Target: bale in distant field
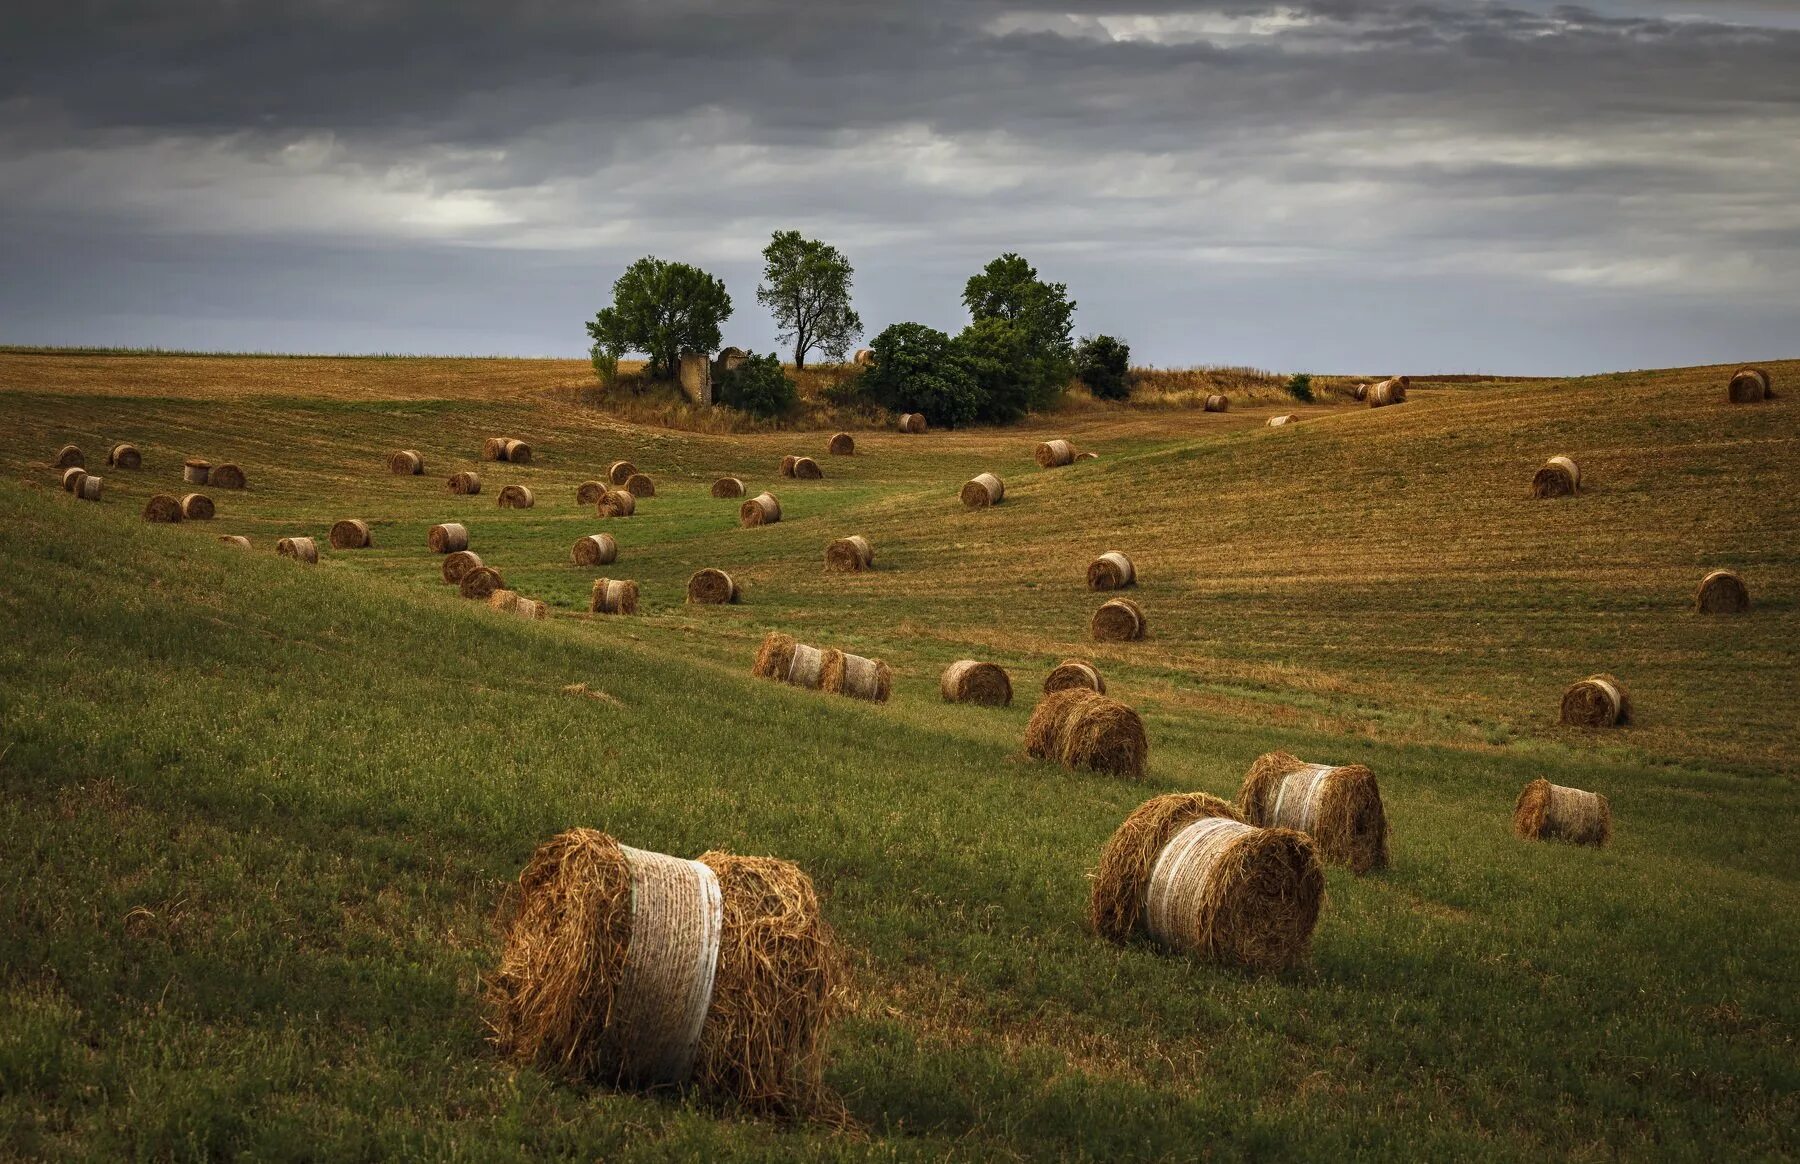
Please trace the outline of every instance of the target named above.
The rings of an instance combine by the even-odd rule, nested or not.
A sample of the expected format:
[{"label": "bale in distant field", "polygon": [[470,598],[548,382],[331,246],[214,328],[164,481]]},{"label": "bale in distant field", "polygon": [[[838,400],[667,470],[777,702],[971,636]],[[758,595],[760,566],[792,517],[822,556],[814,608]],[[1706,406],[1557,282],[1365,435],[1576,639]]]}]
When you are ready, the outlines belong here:
[{"label": "bale in distant field", "polygon": [[182,520],[211,520],[215,513],[214,503],[205,495],[198,493],[191,493],[183,496],[180,500]]},{"label": "bale in distant field", "polygon": [[1084,660],[1070,659],[1062,662],[1048,674],[1043,684],[1043,692],[1047,694],[1073,689],[1084,689],[1104,694],[1106,687],[1103,677],[1092,663]]},{"label": "bale in distant field", "polygon": [[442,523],[429,528],[427,541],[429,549],[435,553],[444,554],[468,549],[469,537],[466,527],[459,523]]},{"label": "bale in distant field", "polygon": [[470,572],[483,567],[484,563],[477,553],[467,550],[458,550],[447,555],[441,562],[441,577],[446,584],[460,586],[462,581]]},{"label": "bale in distant field", "polygon": [[1555,785],[1541,778],[1529,783],[1522,791],[1515,804],[1513,827],[1515,834],[1523,839],[1540,840],[1560,839],[1575,844],[1602,847],[1609,843],[1612,831],[1612,818],[1609,801],[1605,796],[1582,790]]},{"label": "bale in distant field", "polygon": [[493,592],[488,598],[488,605],[492,608],[524,618],[536,620],[548,619],[548,606],[543,602],[527,598],[510,589],[501,589]]},{"label": "bale in distant field", "polygon": [[275,548],[279,556],[310,564],[316,564],[319,559],[315,540],[310,537],[293,537],[278,539]]},{"label": "bale in distant field", "polygon": [[505,455],[502,459],[515,464],[527,464],[531,462],[533,454],[531,446],[522,440],[507,438],[505,445]]},{"label": "bale in distant field", "polygon": [[723,477],[716,480],[711,487],[711,497],[716,498],[732,499],[742,497],[744,492],[744,485],[741,479],[733,477]]},{"label": "bale in distant field", "polygon": [[850,456],[855,454],[855,441],[851,434],[844,432],[839,432],[832,436],[828,444],[828,451],[831,455],[842,456]]},{"label": "bale in distant field", "polygon": [[425,464],[422,456],[417,450],[395,450],[389,454],[388,465],[392,475],[423,475],[425,471]]},{"label": "bale in distant field", "polygon": [[252,545],[248,537],[241,535],[219,535],[218,540],[221,544],[235,548],[244,549],[251,549]]},{"label": "bale in distant field", "polygon": [[1766,370],[1760,368],[1747,366],[1734,373],[1728,385],[1728,401],[1733,404],[1760,402],[1772,396],[1772,382]]},{"label": "bale in distant field", "polygon": [[617,542],[611,534],[600,533],[581,536],[576,540],[572,548],[572,562],[579,566],[590,566],[613,563],[617,556]]},{"label": "bale in distant field", "polygon": [[1631,717],[1629,693],[1621,682],[1609,674],[1599,674],[1571,685],[1564,693],[1561,704],[1561,723],[1566,726],[1589,727],[1608,727],[1629,724]]},{"label": "bale in distant field", "polygon": [[184,461],[183,470],[183,479],[185,483],[200,485],[207,484],[211,468],[210,462],[201,459],[189,458]]},{"label": "bale in distant field", "polygon": [[75,496],[80,499],[92,501],[99,501],[102,497],[104,486],[103,478],[89,474],[84,472],[74,490]]},{"label": "bale in distant field", "polygon": [[1203,408],[1205,412],[1222,413],[1229,411],[1229,398],[1223,394],[1209,394],[1205,399]]},{"label": "bale in distant field", "polygon": [[1035,448],[1034,457],[1038,465],[1042,468],[1060,467],[1072,464],[1075,458],[1076,451],[1072,443],[1064,439],[1055,439],[1039,443]]},{"label": "bale in distant field", "polygon": [[965,483],[960,492],[960,498],[965,507],[973,509],[989,507],[1000,503],[1004,497],[1004,485],[998,477],[991,473],[983,472]]},{"label": "bale in distant field", "polygon": [[497,498],[499,508],[522,509],[533,508],[535,498],[532,490],[525,486],[513,484],[502,487]]},{"label": "bale in distant field", "polygon": [[506,460],[506,450],[507,438],[501,437],[489,437],[484,440],[482,454],[482,459],[486,461],[497,462]]},{"label": "bale in distant field", "polygon": [[343,519],[334,523],[329,532],[328,541],[333,550],[343,550],[369,548],[373,546],[372,535],[367,523],[360,519]]},{"label": "bale in distant field", "polygon": [[1097,641],[1135,641],[1143,638],[1147,629],[1145,617],[1141,608],[1132,600],[1125,598],[1113,598],[1102,604],[1092,617],[1090,629],[1092,637]]},{"label": "bale in distant field", "polygon": [[1297,422],[1298,417],[1292,414],[1285,414],[1270,418],[1267,423],[1267,427],[1280,427]]},{"label": "bale in distant field", "polygon": [[737,602],[740,596],[739,586],[725,571],[714,568],[704,568],[695,572],[688,581],[686,590],[687,602],[693,604],[728,604]]},{"label": "bale in distant field", "polygon": [[744,501],[740,508],[740,525],[745,528],[757,527],[775,523],[781,521],[781,508],[778,499],[772,494],[765,491],[757,496]]},{"label": "bale in distant field", "polygon": [[88,475],[84,468],[77,467],[65,468],[62,475],[62,486],[65,491],[72,493],[77,493],[82,479]]},{"label": "bale in distant field", "polygon": [[1558,455],[1550,458],[1534,475],[1531,486],[1532,498],[1547,499],[1578,494],[1580,489],[1580,471],[1576,463],[1569,457]]},{"label": "bale in distant field", "polygon": [[859,534],[833,540],[826,546],[824,557],[826,571],[831,572],[859,572],[874,568],[874,553],[871,543]]},{"label": "bale in distant field", "polygon": [[629,479],[639,471],[632,462],[621,460],[613,462],[609,467],[608,474],[608,481],[615,486],[624,486]]},{"label": "bale in distant field", "polygon": [[1237,806],[1245,821],[1257,826],[1292,829],[1310,836],[1322,860],[1345,865],[1358,875],[1389,865],[1388,827],[1376,778],[1364,765],[1335,766],[1306,763],[1283,751],[1265,754],[1253,763],[1237,795]]},{"label": "bale in distant field", "polygon": [[500,572],[494,568],[483,565],[478,565],[463,574],[458,583],[459,594],[465,599],[486,600],[496,591],[507,588],[504,579]]},{"label": "bale in distant field", "polygon": [[1359,383],[1353,390],[1354,399],[1358,402],[1366,402],[1371,386],[1367,383]]},{"label": "bale in distant field", "polygon": [[891,670],[884,662],[833,649],[824,651],[821,666],[820,687],[829,693],[876,702],[886,702],[890,696],[892,681]]},{"label": "bale in distant field", "polygon": [[83,467],[85,463],[85,458],[81,449],[77,445],[69,444],[59,449],[52,463],[55,468]]},{"label": "bale in distant field", "polygon": [[208,480],[214,488],[240,490],[246,487],[247,479],[242,468],[232,463],[222,463],[212,468]]},{"label": "bale in distant field", "polygon": [[452,475],[447,481],[447,487],[452,494],[461,495],[478,495],[481,490],[481,481],[479,475],[471,471],[463,471]]},{"label": "bale in distant field", "polygon": [[921,434],[927,431],[927,422],[923,414],[915,413],[906,413],[899,416],[898,427],[900,432],[910,434]]},{"label": "bale in distant field", "polygon": [[1293,830],[1259,828],[1240,821],[1229,804],[1204,792],[1157,796],[1136,809],[1106,843],[1092,881],[1089,922],[1098,935],[1121,946],[1141,936],[1170,951],[1265,972],[1280,971],[1305,960],[1324,897],[1325,877],[1312,842]]},{"label": "bale in distant field", "polygon": [[1111,591],[1135,586],[1136,578],[1134,565],[1129,557],[1120,551],[1106,551],[1087,566],[1087,581],[1089,589],[1095,591]]},{"label": "bale in distant field", "polygon": [[801,456],[794,459],[792,476],[799,479],[812,480],[822,479],[824,475],[820,466],[812,457]]},{"label": "bale in distant field", "polygon": [[635,581],[601,578],[594,581],[590,603],[590,612],[600,614],[634,615],[638,612],[639,588]]},{"label": "bale in distant field", "polygon": [[1406,402],[1406,391],[1410,383],[1409,377],[1397,377],[1381,381],[1371,386],[1367,395],[1367,401],[1370,407],[1377,408]]},{"label": "bale in distant field", "polygon": [[632,492],[622,489],[608,489],[601,497],[596,506],[597,515],[601,517],[618,518],[629,517],[635,514],[636,496]]},{"label": "bale in distant field", "polygon": [[637,499],[654,498],[656,492],[651,477],[639,472],[629,475],[623,487]]},{"label": "bale in distant field", "polygon": [[1729,570],[1715,570],[1705,576],[1696,591],[1695,606],[1698,612],[1704,614],[1731,614],[1744,613],[1750,609],[1751,602],[1747,587],[1739,575]]},{"label": "bale in distant field", "polygon": [[182,521],[182,503],[178,498],[165,494],[154,494],[147,500],[142,515],[144,521],[160,523],[172,523]]},{"label": "bale in distant field", "polygon": [[984,706],[1009,706],[1012,699],[1012,689],[1009,674],[997,664],[965,658],[953,663],[940,676],[940,690],[945,701],[955,703],[972,703]]},{"label": "bale in distant field", "polygon": [[829,1105],[822,1078],[824,1036],[839,1007],[843,962],[807,874],[790,862],[709,851],[694,862],[631,848],[596,830],[574,828],[537,848],[505,902],[500,965],[487,983],[488,1020],[501,1054],[516,1064],[544,1069],[581,1083],[638,1089],[694,1090],[707,1100],[736,1102],[759,1112],[790,1117]]},{"label": "bale in distant field", "polygon": [[108,452],[107,465],[126,470],[137,470],[142,468],[142,454],[135,445],[128,443],[117,443]]},{"label": "bale in distant field", "polygon": [[779,469],[779,475],[784,478],[795,478],[795,466],[799,457],[790,454],[783,457]]},{"label": "bale in distant field", "polygon": [[598,481],[588,481],[579,485],[576,494],[576,500],[579,505],[596,505],[608,486]]},{"label": "bale in distant field", "polygon": [[1093,690],[1072,688],[1045,695],[1034,709],[1026,728],[1025,747],[1030,756],[1053,761],[1071,769],[1084,768],[1134,779],[1143,778],[1147,761],[1147,741],[1142,720],[1134,710]]},{"label": "bale in distant field", "polygon": [[869,348],[862,348],[856,350],[853,356],[853,365],[860,367],[873,366],[875,362],[875,352]]}]

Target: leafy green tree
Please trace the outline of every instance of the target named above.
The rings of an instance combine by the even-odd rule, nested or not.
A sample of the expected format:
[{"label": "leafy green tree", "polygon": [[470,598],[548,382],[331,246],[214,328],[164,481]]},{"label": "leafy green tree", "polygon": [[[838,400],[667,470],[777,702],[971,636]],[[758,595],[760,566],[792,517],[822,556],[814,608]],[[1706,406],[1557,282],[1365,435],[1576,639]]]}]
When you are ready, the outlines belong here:
[{"label": "leafy green tree", "polygon": [[1075,375],[1097,398],[1119,400],[1128,398],[1131,390],[1130,373],[1130,351],[1128,345],[1117,338],[1107,335],[1085,337],[1076,348],[1074,359]]},{"label": "leafy green tree", "polygon": [[1304,373],[1295,373],[1289,380],[1285,386],[1287,392],[1298,401],[1304,403],[1312,403],[1315,399],[1312,387],[1310,374]]},{"label": "leafy green tree", "polygon": [[722,281],[696,267],[646,256],[633,263],[613,286],[613,303],[599,312],[586,328],[594,341],[614,358],[633,350],[650,356],[650,376],[673,377],[682,351],[713,351],[721,345],[720,325],[732,314],[732,304]]},{"label": "leafy green tree", "polygon": [[780,330],[777,337],[784,343],[793,343],[795,369],[804,369],[807,354],[816,350],[840,362],[862,331],[862,322],[849,303],[853,269],[843,254],[836,248],[818,240],[803,238],[799,231],[776,231],[762,253],[765,260],[764,280],[757,292],[758,302],[769,309]]},{"label": "leafy green tree", "polygon": [[1025,412],[1050,406],[1061,393],[1073,371],[1072,317],[1076,305],[1068,298],[1066,286],[1039,280],[1036,269],[1017,254],[1008,253],[994,260],[967,281],[963,301],[974,319],[961,338],[980,372],[981,387],[986,398],[979,412],[981,418],[1004,422],[1019,419]]},{"label": "leafy green tree", "polygon": [[891,325],[870,342],[876,362],[862,373],[861,384],[869,397],[892,412],[922,412],[933,425],[955,425],[975,418],[983,399],[962,347],[943,332],[921,324],[908,322]]},{"label": "leafy green tree", "polygon": [[1068,359],[1072,354],[1072,321],[1076,304],[1068,298],[1066,285],[1039,280],[1036,269],[1017,254],[1007,253],[989,263],[966,283],[963,301],[975,321],[997,317],[1020,325],[1039,355]]},{"label": "leafy green tree", "polygon": [[798,399],[795,382],[787,376],[777,355],[773,353],[766,356],[749,355],[735,367],[721,375],[715,386],[718,403],[761,417],[774,417],[789,413],[795,406]]},{"label": "leafy green tree", "polygon": [[598,342],[590,347],[590,357],[597,377],[602,385],[609,388],[617,381],[619,355]]},{"label": "leafy green tree", "polygon": [[956,339],[981,395],[975,419],[1008,424],[1051,402],[1064,383],[1046,374],[1043,356],[1035,350],[1024,327],[1018,322],[991,316],[971,323]]}]

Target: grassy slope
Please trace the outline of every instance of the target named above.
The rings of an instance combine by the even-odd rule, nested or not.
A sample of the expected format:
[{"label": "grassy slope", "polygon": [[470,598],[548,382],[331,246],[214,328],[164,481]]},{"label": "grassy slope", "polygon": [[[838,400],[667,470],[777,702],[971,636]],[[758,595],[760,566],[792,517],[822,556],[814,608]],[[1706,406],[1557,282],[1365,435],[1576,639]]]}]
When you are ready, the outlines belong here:
[{"label": "grassy slope", "polygon": [[[817,434],[698,438],[620,427],[519,380],[492,402],[467,385],[439,401],[419,382],[388,400],[269,361],[269,382],[235,380],[228,405],[162,389],[163,361],[120,364],[101,398],[0,357],[0,555],[10,578],[1,661],[0,1144],[43,1154],[709,1153],[1187,1155],[1196,1150],[1448,1154],[1793,1152],[1796,1111],[1795,658],[1795,415],[1790,397],[1753,410],[1719,407],[1716,371],[1429,391],[1402,409],[1325,411],[1287,431],[1255,428],[1266,409],[1219,416],[1092,411],[1065,423],[1104,460],[1046,474],[1029,465],[1030,433],[860,434],[865,456],[828,460],[826,482],[784,482],[781,526],[741,532],[703,486],[723,471],[769,486],[780,453],[818,451]],[[678,854],[715,846],[790,856],[811,870],[860,966],[854,1008],[835,1041],[830,1074],[869,1140],[762,1126],[661,1102],[579,1093],[505,1071],[484,1053],[474,996],[493,949],[487,914],[534,843],[577,822]],[[1081,930],[1085,870],[1113,824],[1146,794],[1179,787],[1230,793],[1252,757],[1273,747],[1376,767],[1396,830],[1397,868],[1359,883],[1337,872],[1310,969],[1261,981],[1095,942]],[[431,521],[467,520],[477,548],[523,591],[575,608],[593,575],[563,563],[574,536],[604,526],[573,506],[573,485],[619,455],[656,474],[663,494],[613,528],[649,601],[644,619],[522,625],[451,598],[422,542]],[[1098,654],[1117,692],[1147,713],[1155,753],[1148,788],[1048,770],[1015,755],[1035,679],[1062,653]],[[755,640],[771,625],[883,655],[903,674],[895,702],[871,709],[745,678]],[[1505,832],[1512,794],[1537,774],[1609,793],[1620,835],[1604,854],[1516,843]],[[1083,643],[1085,559],[1115,543],[1138,559],[1154,638],[1105,650]],[[256,488],[221,502],[213,527],[145,528],[134,511],[189,452],[246,463]],[[1606,738],[1562,732],[1550,723],[1561,684],[1604,666],[1632,685],[1644,725]],[[40,458],[67,438],[90,450],[127,437],[145,446],[149,469],[108,476],[111,503],[85,506],[54,492]],[[1012,664],[1021,703],[1004,713],[945,707],[933,698],[937,667],[973,650]],[[378,549],[291,569],[260,547],[347,515],[373,522]],[[1687,588],[1714,560],[1742,567],[1759,597],[1750,619],[1703,623],[1682,609]],[[487,493],[450,499],[440,479],[500,430],[533,439],[539,464],[486,467]],[[1596,488],[1575,502],[1523,502],[1530,468],[1557,450],[1578,456]],[[751,601],[736,609],[681,608],[679,584],[703,563],[741,575]],[[855,579],[817,571],[827,537],[869,533],[882,569]],[[956,509],[955,485],[988,466],[1008,478],[1008,505],[983,515]],[[430,478],[386,478],[379,456],[398,444],[425,451]],[[538,510],[501,514],[491,496],[511,479],[539,488]],[[247,558],[210,543],[221,532],[250,532],[260,549]],[[581,681],[623,704],[561,693]]]}]

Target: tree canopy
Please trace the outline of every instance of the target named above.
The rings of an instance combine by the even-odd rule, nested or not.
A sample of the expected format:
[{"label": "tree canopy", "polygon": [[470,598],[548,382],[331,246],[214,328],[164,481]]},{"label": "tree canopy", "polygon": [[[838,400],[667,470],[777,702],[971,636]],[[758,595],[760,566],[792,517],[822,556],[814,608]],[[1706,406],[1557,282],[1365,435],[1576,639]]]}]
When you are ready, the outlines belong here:
[{"label": "tree canopy", "polygon": [[600,310],[586,328],[596,344],[615,358],[626,352],[641,352],[649,356],[651,376],[673,376],[682,351],[712,352],[722,344],[720,326],[732,313],[732,303],[721,280],[696,267],[646,256],[634,262],[614,284],[612,304]]},{"label": "tree canopy", "polygon": [[816,350],[840,362],[862,331],[862,322],[849,301],[853,270],[845,256],[836,248],[818,240],[804,238],[798,231],[775,231],[763,253],[765,266],[762,285],[757,290],[757,301],[769,309],[779,329],[779,341],[793,344],[795,368],[804,368],[807,355]]}]

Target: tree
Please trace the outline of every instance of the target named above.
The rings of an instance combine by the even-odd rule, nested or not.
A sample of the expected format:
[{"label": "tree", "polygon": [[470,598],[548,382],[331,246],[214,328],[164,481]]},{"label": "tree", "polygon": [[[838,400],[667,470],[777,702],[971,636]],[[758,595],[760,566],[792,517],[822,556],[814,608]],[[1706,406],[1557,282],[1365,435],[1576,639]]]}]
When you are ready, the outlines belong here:
[{"label": "tree", "polygon": [[1026,412],[1050,406],[1065,387],[1073,369],[1072,318],[1075,305],[1067,296],[1066,285],[1040,281],[1034,268],[1019,255],[1008,253],[994,260],[966,282],[963,300],[974,320],[959,339],[969,353],[985,398],[979,413],[981,418],[1001,422],[1016,420]]},{"label": "tree", "polygon": [[1076,349],[1074,359],[1076,377],[1098,398],[1116,400],[1128,398],[1131,388],[1129,369],[1130,351],[1127,344],[1110,335],[1099,335],[1084,338]]},{"label": "tree", "polygon": [[1019,324],[1040,355],[1068,359],[1072,354],[1072,319],[1076,304],[1068,299],[1066,285],[1048,283],[1038,279],[1036,269],[1019,255],[1007,253],[992,261],[966,283],[963,301],[973,319],[1000,318]]},{"label": "tree", "polygon": [[613,285],[613,303],[599,312],[586,328],[597,346],[604,348],[613,358],[633,350],[650,356],[650,376],[674,376],[682,351],[713,351],[721,345],[720,324],[731,316],[733,306],[722,281],[696,267],[646,256],[633,263]]},{"label": "tree", "polygon": [[1286,391],[1298,401],[1304,403],[1313,403],[1315,398],[1312,388],[1310,374],[1304,373],[1295,373],[1291,377],[1285,386]]},{"label": "tree", "polygon": [[997,317],[987,317],[970,324],[956,339],[981,395],[975,419],[999,423],[1015,422],[1031,410],[1046,407],[1065,382],[1045,373],[1044,357],[1034,350],[1030,338],[1021,323]]},{"label": "tree", "polygon": [[749,355],[735,367],[722,374],[716,385],[718,403],[762,417],[779,416],[791,410],[798,400],[795,382],[787,376],[777,355],[773,353],[766,356]]},{"label": "tree", "polygon": [[889,326],[871,342],[876,362],[862,373],[861,382],[869,397],[892,412],[922,412],[932,424],[954,425],[974,418],[981,404],[981,394],[961,346],[944,333],[919,323],[900,323]]},{"label": "tree", "polygon": [[793,344],[795,369],[803,369],[808,353],[817,350],[841,362],[862,329],[861,319],[849,304],[853,269],[841,251],[818,240],[804,239],[798,231],[775,231],[763,254],[765,261],[764,281],[757,291],[758,302],[769,308],[779,329],[779,341]]}]

